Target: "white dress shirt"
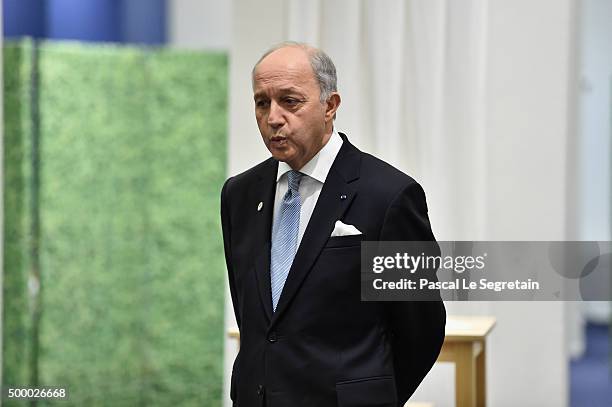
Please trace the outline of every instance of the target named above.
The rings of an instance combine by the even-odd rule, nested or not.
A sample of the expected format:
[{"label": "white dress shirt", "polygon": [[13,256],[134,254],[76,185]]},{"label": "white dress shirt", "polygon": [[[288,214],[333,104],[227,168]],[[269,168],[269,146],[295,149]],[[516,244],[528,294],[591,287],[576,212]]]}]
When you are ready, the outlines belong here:
[{"label": "white dress shirt", "polygon": [[[315,156],[299,170],[303,175],[299,187],[299,192],[301,203],[299,232],[298,237],[298,248],[300,244],[304,233],[312,214],[325,181],[332,165],[342,145],[343,141],[339,134],[334,129],[329,140]],[[277,174],[276,195],[275,195],[273,219],[276,220],[277,215],[284,196],[288,189],[288,183],[286,173],[292,169],[286,162],[279,162]]]}]

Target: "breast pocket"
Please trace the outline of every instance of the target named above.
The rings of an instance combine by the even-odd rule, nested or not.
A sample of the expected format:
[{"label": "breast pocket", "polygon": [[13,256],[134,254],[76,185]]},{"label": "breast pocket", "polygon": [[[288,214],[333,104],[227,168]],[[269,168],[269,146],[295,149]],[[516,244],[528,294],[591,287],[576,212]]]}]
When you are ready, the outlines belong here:
[{"label": "breast pocket", "polygon": [[330,237],[324,249],[330,248],[349,247],[356,246],[360,246],[363,239],[364,241],[364,234],[358,235],[338,236]]}]

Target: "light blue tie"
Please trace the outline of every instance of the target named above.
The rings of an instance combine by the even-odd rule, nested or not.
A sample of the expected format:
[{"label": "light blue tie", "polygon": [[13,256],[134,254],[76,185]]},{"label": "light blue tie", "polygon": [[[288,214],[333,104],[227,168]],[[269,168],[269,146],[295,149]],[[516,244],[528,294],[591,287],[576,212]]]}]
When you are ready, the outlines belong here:
[{"label": "light blue tie", "polygon": [[298,189],[302,175],[300,172],[292,170],[287,173],[288,185],[289,187],[281,203],[279,213],[273,225],[271,253],[271,286],[273,310],[275,311],[283,288],[296,253],[298,239],[301,203]]}]

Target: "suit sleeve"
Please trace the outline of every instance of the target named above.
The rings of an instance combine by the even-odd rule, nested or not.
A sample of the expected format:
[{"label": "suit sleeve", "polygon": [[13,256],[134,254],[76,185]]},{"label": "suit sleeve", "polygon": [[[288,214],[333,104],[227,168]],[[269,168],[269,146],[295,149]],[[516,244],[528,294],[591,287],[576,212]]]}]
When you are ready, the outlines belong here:
[{"label": "suit sleeve", "polygon": [[[388,326],[391,336],[399,405],[403,406],[429,371],[438,357],[445,335],[446,312],[442,300],[437,301],[387,302]],[[388,207],[379,241],[435,241],[429,222],[424,191],[418,183],[413,181],[399,192]]]},{"label": "suit sleeve", "polygon": [[232,266],[231,243],[231,229],[232,229],[230,216],[228,191],[230,182],[233,178],[229,178],[224,184],[221,193],[221,216],[224,247],[225,256],[230,290],[235,316],[239,330],[240,330],[241,324],[240,316],[238,310],[240,309],[238,299],[235,283],[234,271]]}]

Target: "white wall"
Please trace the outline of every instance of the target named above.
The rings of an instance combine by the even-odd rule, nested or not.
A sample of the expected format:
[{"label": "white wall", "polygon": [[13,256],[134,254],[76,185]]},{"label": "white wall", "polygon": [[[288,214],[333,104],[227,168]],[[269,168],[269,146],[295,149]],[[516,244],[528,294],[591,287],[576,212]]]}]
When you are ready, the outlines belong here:
[{"label": "white wall", "polygon": [[[612,231],[612,190],[611,146],[612,74],[612,54],[609,43],[612,36],[612,1],[608,0],[582,0],[580,73],[581,81],[579,130],[581,134],[579,168],[580,188],[577,192],[578,200],[578,211],[580,220],[579,237],[585,240],[610,240]],[[585,304],[584,311],[587,319],[600,323],[606,323],[610,321],[611,310],[610,303],[594,302]]]},{"label": "white wall", "polygon": [[610,141],[612,133],[611,127],[612,57],[610,42],[612,35],[612,0],[582,0],[580,71],[581,84],[580,101],[580,119],[579,126],[581,138],[580,149],[581,189],[577,195],[583,198],[580,201],[581,226],[580,235],[584,240],[609,240],[611,236],[611,204],[612,200],[610,176],[612,170],[610,162],[611,146]]},{"label": "white wall", "polygon": [[228,50],[230,45],[231,27],[230,23],[232,4],[232,0],[168,0],[168,40],[171,45],[178,48]]},{"label": "white wall", "polygon": [[[609,40],[612,36],[612,0],[581,0],[580,4],[579,49],[578,67],[580,80],[577,130],[579,137],[574,146],[577,152],[575,165],[576,171],[575,184],[572,188],[574,199],[572,210],[574,216],[570,225],[572,238],[579,240],[610,240],[612,231],[612,173],[611,118],[612,102],[612,54],[609,50]],[[569,337],[570,357],[575,358],[581,356],[585,348],[585,337],[584,328],[586,320],[603,324],[609,323],[612,315],[610,302],[581,302],[568,304],[567,330]]]},{"label": "white wall", "polygon": [[[612,231],[612,169],[611,122],[612,99],[612,54],[609,50],[609,40],[612,36],[612,0],[584,0],[580,3],[579,50],[579,60],[580,91],[578,96],[579,106],[579,113],[577,126],[579,137],[575,147],[577,153],[575,166],[576,170],[575,187],[571,188],[575,197],[572,209],[574,217],[571,227],[571,237],[580,240],[610,240]],[[584,328],[586,320],[601,323],[610,323],[611,309],[609,302],[568,303],[568,329],[570,352],[572,359],[581,356],[585,348],[585,337]]]}]

